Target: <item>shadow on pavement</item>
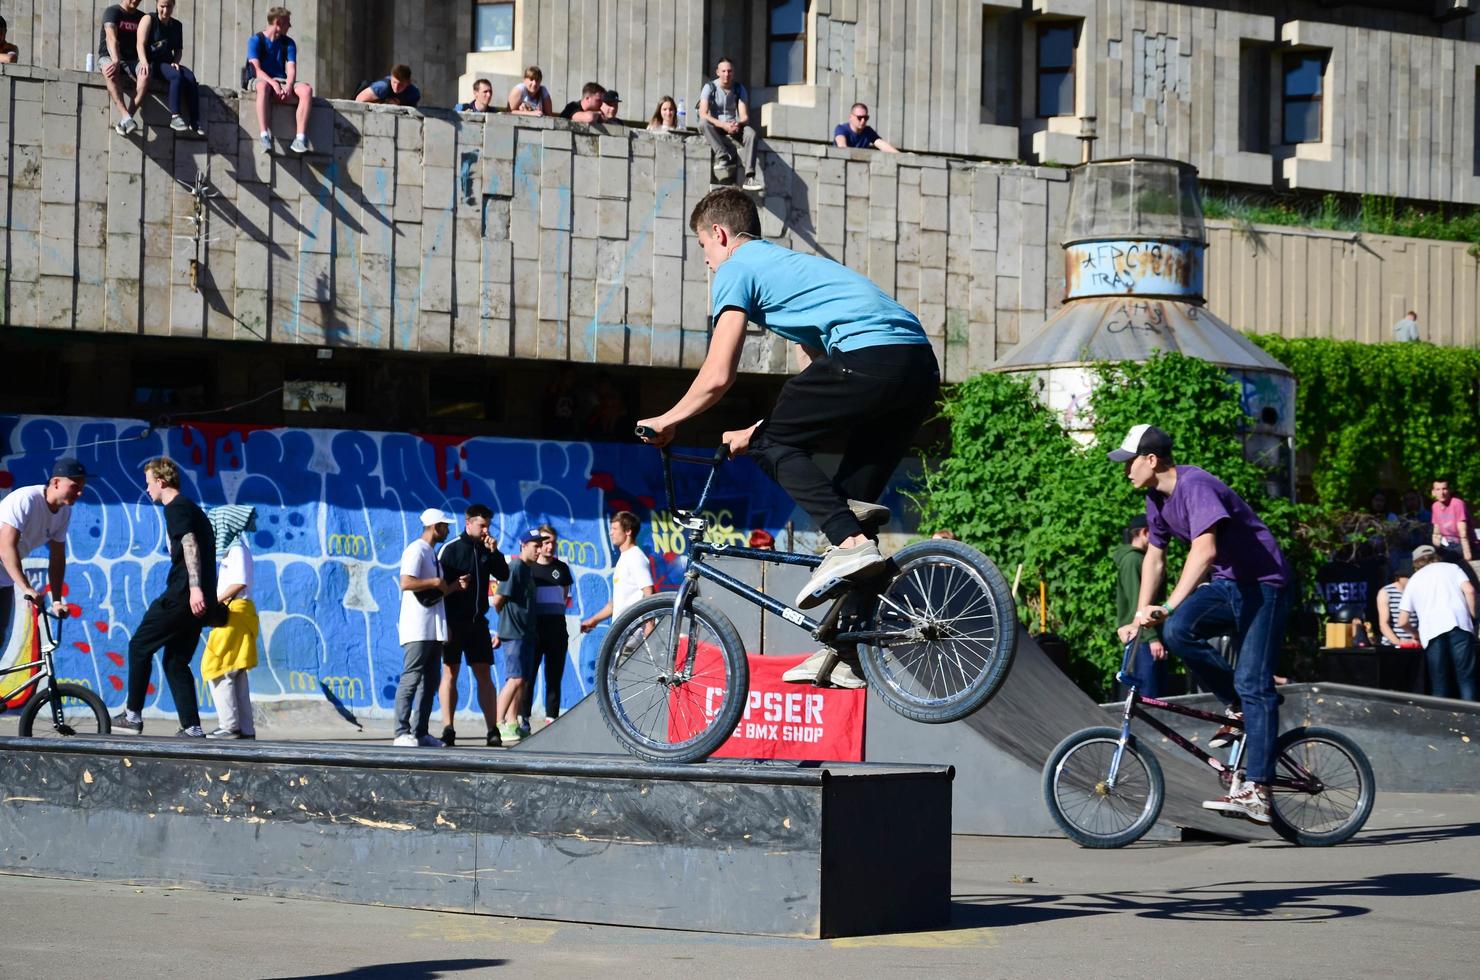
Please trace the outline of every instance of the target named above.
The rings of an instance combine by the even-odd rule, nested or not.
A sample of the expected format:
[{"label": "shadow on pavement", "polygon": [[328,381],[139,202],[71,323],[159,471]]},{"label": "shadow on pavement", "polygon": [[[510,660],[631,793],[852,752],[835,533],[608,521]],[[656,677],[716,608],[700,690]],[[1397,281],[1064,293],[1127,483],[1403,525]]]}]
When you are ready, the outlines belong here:
[{"label": "shadow on pavement", "polygon": [[1366,915],[1372,910],[1352,899],[1431,896],[1480,891],[1480,880],[1443,873],[1392,873],[1345,881],[1279,882],[1229,882],[1158,892],[1136,891],[1062,895],[953,895],[952,928],[1009,927],[1101,914],[1132,914],[1143,918],[1203,921],[1231,919],[1247,922],[1263,917],[1283,923],[1345,918]]},{"label": "shadow on pavement", "polygon": [[453,960],[430,960],[384,964],[357,968],[332,973],[314,974],[298,974],[277,980],[434,980],[462,972],[502,966],[508,964],[506,959],[457,959]]}]

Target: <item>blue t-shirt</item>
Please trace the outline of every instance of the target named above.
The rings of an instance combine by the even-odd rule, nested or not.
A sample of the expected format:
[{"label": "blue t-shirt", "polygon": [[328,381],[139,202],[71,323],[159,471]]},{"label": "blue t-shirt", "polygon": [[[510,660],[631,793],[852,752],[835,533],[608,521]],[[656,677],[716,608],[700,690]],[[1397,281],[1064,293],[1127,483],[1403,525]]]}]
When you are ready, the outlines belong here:
[{"label": "blue t-shirt", "polygon": [[279,79],[286,78],[286,64],[296,62],[296,45],[288,35],[280,35],[274,42],[260,32],[252,35],[248,43],[247,60],[256,59],[265,73],[272,78]]},{"label": "blue t-shirt", "polygon": [[847,146],[853,148],[872,148],[879,138],[879,134],[870,126],[866,126],[860,131],[855,133],[847,123],[842,123],[835,128],[834,137],[843,137]]},{"label": "blue t-shirt", "polygon": [[418,86],[409,83],[399,94],[395,93],[392,87],[391,77],[387,77],[373,83],[369,87],[378,100],[385,102],[395,99],[395,104],[408,107],[418,106],[421,96]]},{"label": "blue t-shirt", "polygon": [[712,308],[715,317],[729,307],[743,311],[749,320],[791,341],[828,352],[891,345],[928,344],[919,320],[869,279],[847,267],[824,257],[797,252],[766,241],[752,240],[740,245],[713,275]]},{"label": "blue t-shirt", "polygon": [[1216,477],[1195,466],[1179,465],[1176,469],[1177,481],[1170,496],[1153,489],[1146,494],[1146,512],[1150,544],[1163,550],[1172,536],[1187,542],[1215,528],[1216,549],[1212,564],[1213,577],[1246,584],[1261,583],[1276,586],[1286,586],[1291,580],[1290,569],[1273,535],[1245,501]]}]

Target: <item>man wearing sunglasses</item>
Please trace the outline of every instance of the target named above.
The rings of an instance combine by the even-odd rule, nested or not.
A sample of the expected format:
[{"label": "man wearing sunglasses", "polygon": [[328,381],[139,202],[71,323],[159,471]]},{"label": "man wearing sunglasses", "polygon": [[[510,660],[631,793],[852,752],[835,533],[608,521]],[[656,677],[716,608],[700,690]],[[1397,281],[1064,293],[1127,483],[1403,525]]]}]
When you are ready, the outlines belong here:
[{"label": "man wearing sunglasses", "polygon": [[875,149],[890,153],[896,153],[900,151],[881,138],[877,132],[869,125],[870,114],[868,106],[862,103],[856,103],[852,106],[848,121],[837,126],[834,131],[834,143],[841,148]]}]

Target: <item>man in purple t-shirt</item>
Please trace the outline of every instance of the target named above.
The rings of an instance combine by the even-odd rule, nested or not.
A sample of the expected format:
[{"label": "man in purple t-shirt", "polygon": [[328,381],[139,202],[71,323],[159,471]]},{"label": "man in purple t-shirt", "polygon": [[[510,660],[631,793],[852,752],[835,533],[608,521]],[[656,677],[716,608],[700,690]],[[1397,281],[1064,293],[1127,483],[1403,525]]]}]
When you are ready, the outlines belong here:
[{"label": "man in purple t-shirt", "polygon": [[[1270,794],[1278,724],[1278,700],[1273,677],[1286,617],[1291,572],[1271,532],[1246,503],[1218,479],[1200,468],[1173,463],[1171,436],[1153,425],[1136,425],[1108,458],[1125,464],[1127,478],[1145,492],[1149,540],[1142,566],[1136,625],[1151,626],[1164,621],[1163,640],[1167,649],[1180,656],[1199,682],[1227,706],[1231,717],[1241,710],[1245,723],[1245,781],[1236,781],[1225,796],[1204,802],[1203,807],[1269,824]],[[1163,575],[1166,545],[1173,536],[1191,545],[1176,587],[1163,605],[1153,605],[1152,595]],[[1238,652],[1236,670],[1208,642],[1209,637],[1233,635]],[[1225,727],[1208,743],[1214,748],[1237,736]]]}]

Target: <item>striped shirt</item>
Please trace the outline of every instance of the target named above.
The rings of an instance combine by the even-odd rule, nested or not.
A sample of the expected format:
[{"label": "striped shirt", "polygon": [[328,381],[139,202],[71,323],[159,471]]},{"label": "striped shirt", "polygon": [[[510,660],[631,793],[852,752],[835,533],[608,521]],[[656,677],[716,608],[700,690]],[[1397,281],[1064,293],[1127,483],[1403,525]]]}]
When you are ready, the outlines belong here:
[{"label": "striped shirt", "polygon": [[[1418,642],[1418,617],[1416,612],[1409,612],[1410,623],[1406,628],[1398,626],[1399,608],[1404,591],[1392,582],[1381,588],[1379,603],[1390,627],[1401,642]],[[1383,644],[1391,645],[1387,638],[1383,637]]]}]

